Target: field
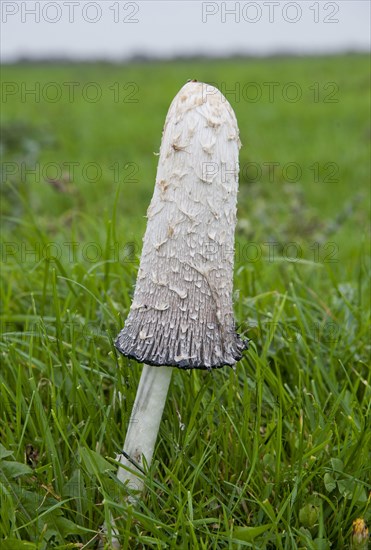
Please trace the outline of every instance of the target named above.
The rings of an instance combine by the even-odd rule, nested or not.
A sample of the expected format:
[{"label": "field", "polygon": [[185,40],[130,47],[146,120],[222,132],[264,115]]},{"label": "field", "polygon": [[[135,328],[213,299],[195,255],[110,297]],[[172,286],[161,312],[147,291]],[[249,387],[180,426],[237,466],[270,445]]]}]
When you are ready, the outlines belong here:
[{"label": "field", "polygon": [[[353,521],[363,519],[370,525],[370,302],[369,180],[370,174],[369,64],[367,55],[346,55],[336,57],[174,61],[121,65],[99,64],[21,64],[2,67],[2,281],[0,401],[0,549],[96,548],[103,538],[98,531],[114,515],[123,549],[330,549],[367,548],[367,541],[352,543]],[[189,78],[217,84],[236,111],[242,144],[235,264],[235,313],[240,332],[251,339],[250,347],[234,370],[226,367],[210,373],[174,371],[153,462],[146,477],[146,491],[136,507],[124,502],[125,489],[116,479],[115,455],[122,447],[142,366],[119,356],[112,344],[127,315],[136,278],[147,209],[152,195],[163,123],[172,98]]]}]

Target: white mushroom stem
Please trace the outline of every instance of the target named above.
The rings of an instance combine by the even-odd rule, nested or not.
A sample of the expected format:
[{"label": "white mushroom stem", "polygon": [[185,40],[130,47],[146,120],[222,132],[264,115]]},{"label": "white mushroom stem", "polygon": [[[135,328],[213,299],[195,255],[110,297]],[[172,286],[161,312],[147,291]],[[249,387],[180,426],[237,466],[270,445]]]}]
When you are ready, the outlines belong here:
[{"label": "white mushroom stem", "polygon": [[118,468],[118,479],[127,485],[129,492],[129,500],[135,502],[135,493],[143,489],[143,474],[144,458],[148,468],[150,466],[154,450],[172,373],[172,369],[168,367],[152,367],[144,364],[130,419],[123,449],[125,455],[121,454],[119,460],[125,468]]},{"label": "white mushroom stem", "polygon": [[[145,471],[143,467],[145,462],[148,469],[153,455],[160,424],[165,404],[172,373],[172,368],[166,367],[152,367],[144,364],[126,435],[123,451],[117,458],[123,467],[119,467],[117,474],[118,479],[125,484],[128,490],[127,500],[134,504],[143,488]],[[114,521],[111,516],[111,525],[113,533],[111,544],[113,550],[119,550],[121,546],[118,536],[118,532]],[[103,528],[107,532],[107,525]]]}]

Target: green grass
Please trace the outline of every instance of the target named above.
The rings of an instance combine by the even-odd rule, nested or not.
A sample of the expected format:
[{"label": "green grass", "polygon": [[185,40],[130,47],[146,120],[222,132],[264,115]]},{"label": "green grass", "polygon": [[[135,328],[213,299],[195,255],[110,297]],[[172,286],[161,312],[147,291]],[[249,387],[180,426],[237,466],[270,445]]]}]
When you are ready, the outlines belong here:
[{"label": "green grass", "polygon": [[[2,549],[97,548],[99,527],[114,514],[124,548],[215,549],[307,549],[350,548],[353,521],[359,517],[370,523],[370,458],[369,237],[369,69],[366,55],[320,58],[168,62],[139,65],[18,65],[3,67],[3,80],[19,87],[71,82],[99,84],[103,98],[97,103],[88,102],[79,92],[71,103],[65,93],[59,102],[22,98],[21,92],[3,99],[2,146],[4,164],[2,183],[2,295],[0,397],[0,484]],[[253,82],[263,93],[257,102],[225,92],[237,114],[242,144],[235,278],[235,312],[240,331],[252,339],[250,348],[235,370],[225,368],[212,373],[174,371],[152,466],[146,479],[147,491],[135,508],[124,503],[125,489],[115,480],[115,453],[121,449],[142,366],[117,355],[112,343],[124,322],[131,302],[147,209],[152,194],[163,121],[172,98],[189,77],[215,83],[226,90]],[[301,87],[303,97],[297,102],[285,101],[281,93],[289,81]],[[112,86],[120,82],[122,99],[132,92],[137,103],[115,102]],[[56,183],[52,173],[41,173],[51,162],[64,167]],[[101,168],[101,177],[86,176],[86,165],[93,162]],[[300,167],[301,175],[295,179],[283,168],[288,162]],[[269,102],[266,82],[278,82],[275,99]],[[20,166],[33,170],[40,165],[41,176],[21,173]],[[67,163],[77,162],[73,179],[68,177]],[[272,162],[280,163],[271,182],[269,166]],[[335,89],[334,104],[324,101]],[[111,165],[119,163],[118,181]]]}]

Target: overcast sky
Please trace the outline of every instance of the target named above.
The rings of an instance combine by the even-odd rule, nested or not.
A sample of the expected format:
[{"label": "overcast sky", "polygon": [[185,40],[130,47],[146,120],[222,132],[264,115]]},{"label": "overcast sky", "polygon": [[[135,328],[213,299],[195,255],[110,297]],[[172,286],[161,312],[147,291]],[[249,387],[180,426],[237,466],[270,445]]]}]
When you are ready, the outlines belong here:
[{"label": "overcast sky", "polygon": [[235,53],[261,55],[285,52],[296,53],[324,53],[342,51],[368,51],[370,47],[370,2],[349,0],[326,1],[302,0],[296,2],[275,0],[211,2],[196,0],[157,1],[152,0],[131,2],[108,0],[94,2],[71,0],[47,1],[13,1],[1,0],[1,60],[8,62],[23,57],[66,57],[90,59],[94,58],[120,60],[139,54],[150,56],[169,57],[176,55],[226,55]]}]

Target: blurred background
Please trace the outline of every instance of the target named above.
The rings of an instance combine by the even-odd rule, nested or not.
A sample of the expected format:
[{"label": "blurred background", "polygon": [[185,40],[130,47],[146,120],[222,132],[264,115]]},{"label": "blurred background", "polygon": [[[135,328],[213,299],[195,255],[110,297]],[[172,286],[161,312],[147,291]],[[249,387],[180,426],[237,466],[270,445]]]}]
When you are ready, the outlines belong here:
[{"label": "blurred background", "polygon": [[[2,151],[6,162],[1,179],[16,186],[21,195],[11,197],[7,186],[4,213],[23,211],[21,196],[53,234],[82,214],[95,218],[97,211],[111,217],[115,204],[123,215],[116,219],[126,242],[134,242],[144,227],[143,213],[152,193],[162,127],[170,101],[189,77],[219,86],[237,113],[243,146],[241,153],[240,231],[250,240],[296,242],[300,235],[309,242],[300,254],[309,259],[319,255],[310,249],[314,242],[327,243],[336,231],[345,255],[352,246],[350,226],[344,226],[345,219],[355,230],[364,219],[361,214],[368,169],[366,144],[370,134],[367,116],[369,28],[370,3],[341,0],[337,2],[164,2],[137,1],[63,2],[4,1],[1,5],[2,29],[1,35],[3,124]],[[248,197],[254,197],[254,209],[248,210]],[[141,243],[132,245],[139,252]],[[97,227],[93,222],[92,238]]]},{"label": "blurred background", "polygon": [[3,61],[13,61],[23,57],[31,59],[46,58],[94,59],[121,61],[136,56],[170,58],[177,56],[208,56],[301,54],[368,51],[370,43],[370,4],[364,1],[340,0],[336,2],[313,1],[289,2],[277,1],[255,2],[179,1],[175,2],[161,1],[114,2],[105,0],[97,2],[60,2],[2,1],[2,26],[1,53]]}]

